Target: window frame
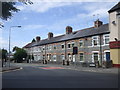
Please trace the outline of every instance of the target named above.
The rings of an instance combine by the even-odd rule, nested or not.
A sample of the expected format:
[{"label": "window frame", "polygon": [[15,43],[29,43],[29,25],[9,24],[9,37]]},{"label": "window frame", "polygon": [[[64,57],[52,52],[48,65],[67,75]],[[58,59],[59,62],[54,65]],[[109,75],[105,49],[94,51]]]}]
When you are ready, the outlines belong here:
[{"label": "window frame", "polygon": [[[99,44],[99,36],[92,36],[92,46],[98,46]],[[97,42],[97,45],[94,44],[94,40],[98,41]],[[97,39],[94,39],[95,38]]]},{"label": "window frame", "polygon": [[104,45],[108,45],[110,44],[108,43],[106,44],[106,40],[106,36],[109,36],[109,37],[107,37],[108,40],[109,38],[109,41],[110,43],[110,36],[109,34],[105,34],[104,36],[103,34],[103,41]]},{"label": "window frame", "polygon": [[[79,62],[84,62],[84,54],[84,53],[80,53],[79,52],[79,57],[80,59],[79,60],[81,61]],[[81,56],[83,57],[83,60],[80,60],[81,59]],[[83,54],[83,55],[80,55],[81,54]]]},{"label": "window frame", "polygon": [[[68,43],[67,46],[68,47],[66,48],[71,49],[71,43]],[[69,48],[68,46],[69,44],[70,46]]]},{"label": "window frame", "polygon": [[[79,47],[83,47],[84,46],[84,42],[85,41],[81,40],[79,42]],[[80,46],[80,44],[82,41],[82,46]]]}]

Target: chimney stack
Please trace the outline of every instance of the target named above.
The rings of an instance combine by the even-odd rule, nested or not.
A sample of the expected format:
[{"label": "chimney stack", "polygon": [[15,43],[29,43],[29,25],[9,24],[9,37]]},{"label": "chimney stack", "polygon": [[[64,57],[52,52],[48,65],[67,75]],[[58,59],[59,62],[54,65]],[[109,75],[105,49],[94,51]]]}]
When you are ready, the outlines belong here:
[{"label": "chimney stack", "polygon": [[67,26],[66,29],[66,34],[68,34],[72,33],[72,27],[71,26]]},{"label": "chimney stack", "polygon": [[102,21],[99,21],[99,19],[94,22],[94,27],[98,27],[104,24],[103,23]]},{"label": "chimney stack", "polygon": [[53,37],[53,33],[51,32],[49,32],[48,35],[48,39],[49,39]]},{"label": "chimney stack", "polygon": [[37,43],[38,42],[41,40],[40,36],[37,36],[36,39]]}]

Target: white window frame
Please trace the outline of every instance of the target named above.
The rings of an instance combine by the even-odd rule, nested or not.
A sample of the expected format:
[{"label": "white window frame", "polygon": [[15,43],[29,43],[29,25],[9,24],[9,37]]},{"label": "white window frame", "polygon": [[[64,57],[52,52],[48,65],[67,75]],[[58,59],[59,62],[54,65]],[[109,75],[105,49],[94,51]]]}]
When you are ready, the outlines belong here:
[{"label": "white window frame", "polygon": [[[68,49],[71,49],[71,43],[68,43],[67,46]],[[68,48],[68,44],[70,44],[70,48]]]},{"label": "white window frame", "polygon": [[81,52],[81,53],[79,53],[79,58],[81,53],[83,54],[83,61],[80,60],[80,62],[84,62],[84,53]]},{"label": "white window frame", "polygon": [[[56,58],[57,60],[57,55],[53,55],[53,61],[57,61]],[[54,60],[54,58],[55,58],[55,59]]]},{"label": "white window frame", "polygon": [[[84,46],[84,42],[85,41],[81,40],[79,42],[79,47],[83,47]],[[80,46],[80,44],[82,41],[82,46]]]},{"label": "white window frame", "polygon": [[[55,50],[57,49],[57,45],[55,44],[55,45],[53,45],[53,48]],[[54,47],[56,47],[54,48]],[[56,48],[56,49],[55,49]]]},{"label": "white window frame", "polygon": [[[98,43],[100,42],[98,41],[99,39],[98,40],[99,36],[93,36],[92,39],[92,47],[95,47],[100,45]],[[96,41],[97,39],[97,46],[96,44],[95,46],[93,41],[96,40],[93,38],[97,38]]]},{"label": "white window frame", "polygon": [[[76,46],[75,45],[75,42],[72,42],[71,44],[71,48],[72,47]],[[74,46],[72,46],[73,45],[74,43]]]},{"label": "white window frame", "polygon": [[[65,44],[61,44],[62,51],[63,50],[65,49]],[[62,48],[62,45],[64,45],[64,48]]]},{"label": "white window frame", "polygon": [[65,60],[65,55],[63,54],[61,54],[61,59],[64,60]]},{"label": "white window frame", "polygon": [[109,42],[110,40],[110,35],[109,34],[105,34],[104,36],[103,34],[103,42],[104,44],[103,45],[109,45],[109,43],[107,44],[105,43],[105,39],[107,38],[104,37],[109,36]]},{"label": "white window frame", "polygon": [[106,52],[110,52],[110,50],[105,50],[104,53],[104,61],[106,61]]},{"label": "white window frame", "polygon": [[[43,46],[42,48],[43,52],[45,50],[45,46]],[[44,50],[43,51],[43,49],[44,49]]]},{"label": "white window frame", "polygon": [[98,53],[98,62],[100,59],[99,51],[92,51],[92,61],[94,64],[94,53]]},{"label": "white window frame", "polygon": [[52,46],[50,44],[49,46],[49,50],[52,50]]}]

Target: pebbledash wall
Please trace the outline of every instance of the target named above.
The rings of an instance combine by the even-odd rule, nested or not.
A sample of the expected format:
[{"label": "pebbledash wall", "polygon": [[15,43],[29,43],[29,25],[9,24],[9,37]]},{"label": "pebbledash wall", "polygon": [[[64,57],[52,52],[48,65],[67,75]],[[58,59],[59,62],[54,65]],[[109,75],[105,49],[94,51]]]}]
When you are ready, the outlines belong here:
[{"label": "pebbledash wall", "polygon": [[[113,60],[113,62],[118,64],[115,60],[117,59],[112,58],[112,60],[110,54],[109,41],[110,39],[113,34],[111,36],[111,31],[115,28],[111,27],[111,24],[102,24],[104,23],[98,19],[98,20],[95,21],[93,27],[87,28],[81,30],[75,31],[73,32],[72,28],[71,26],[67,26],[66,29],[66,34],[65,34],[58,36],[54,37],[53,33],[51,32],[48,33],[48,38],[41,40],[39,36],[36,37],[36,42],[32,42],[23,47],[27,52],[29,55],[33,55],[34,57],[34,61],[45,61],[50,62],[63,63],[63,61],[68,61],[72,63],[90,62],[100,61],[99,62],[99,64],[102,65],[103,61],[106,61]],[[78,53],[77,54],[73,54],[73,47],[77,47],[78,51]],[[113,16],[110,11],[110,20],[111,20]],[[117,29],[117,30],[118,31],[120,28]],[[119,4],[118,2],[117,6]],[[112,21],[108,22],[110,23]],[[116,32],[115,30],[114,32]],[[113,55],[112,57],[114,57]],[[110,28],[112,29],[109,29]]]}]

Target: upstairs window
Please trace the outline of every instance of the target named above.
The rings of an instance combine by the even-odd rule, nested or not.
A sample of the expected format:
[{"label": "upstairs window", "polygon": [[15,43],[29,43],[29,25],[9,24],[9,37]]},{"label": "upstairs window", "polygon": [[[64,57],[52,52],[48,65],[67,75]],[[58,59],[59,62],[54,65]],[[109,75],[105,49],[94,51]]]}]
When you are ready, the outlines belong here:
[{"label": "upstairs window", "polygon": [[52,48],[51,44],[49,47],[49,50],[53,49]]},{"label": "upstairs window", "polygon": [[93,38],[92,36],[92,46],[97,46],[98,44],[98,36],[94,36]]},{"label": "upstairs window", "polygon": [[68,48],[71,48],[71,44],[68,44]]},{"label": "upstairs window", "polygon": [[83,45],[83,40],[80,40],[79,45],[81,48]]},{"label": "upstairs window", "polygon": [[54,45],[54,49],[56,49],[56,45]]},{"label": "upstairs window", "polygon": [[64,45],[61,45],[62,49],[64,49]]},{"label": "upstairs window", "polygon": [[74,41],[72,44],[72,47],[74,47],[75,43],[74,45]]},{"label": "upstairs window", "polygon": [[104,45],[108,45],[109,43],[109,39],[110,39],[109,35],[104,35],[103,39],[104,37]]}]

